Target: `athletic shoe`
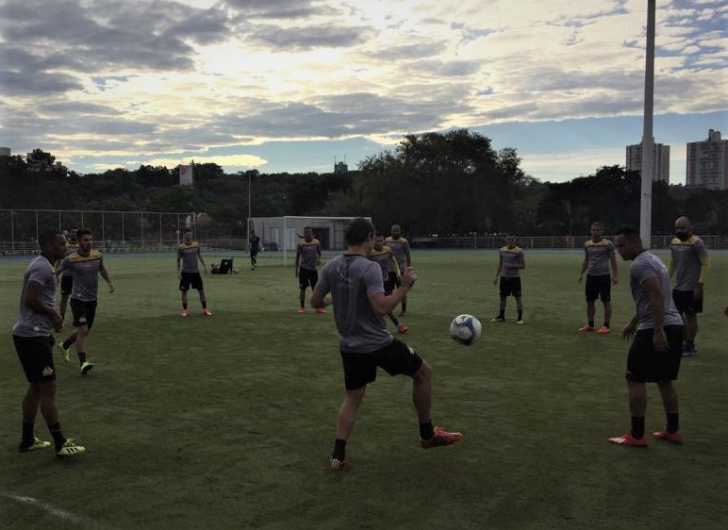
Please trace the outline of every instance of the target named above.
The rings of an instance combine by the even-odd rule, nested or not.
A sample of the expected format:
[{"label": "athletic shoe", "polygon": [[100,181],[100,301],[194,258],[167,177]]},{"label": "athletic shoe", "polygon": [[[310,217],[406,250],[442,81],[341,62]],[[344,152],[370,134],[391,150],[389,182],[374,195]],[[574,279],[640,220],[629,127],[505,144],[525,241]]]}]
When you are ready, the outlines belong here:
[{"label": "athletic shoe", "polygon": [[594,327],[587,324],[579,328],[578,331],[580,333],[594,332]]},{"label": "athletic shoe", "polygon": [[492,317],[491,322],[505,322],[505,317],[499,316],[497,316],[493,318]]},{"label": "athletic shoe", "polygon": [[523,325],[524,323],[525,322],[521,319],[517,320],[516,324],[519,325]]},{"label": "athletic shoe", "polygon": [[34,442],[30,445],[25,445],[21,442],[19,446],[19,452],[23,453],[37,450],[46,448],[51,446],[50,442],[42,440],[37,437],[34,437]]},{"label": "athletic shoe", "polygon": [[420,439],[420,444],[422,448],[427,449],[442,446],[451,445],[461,440],[463,436],[463,434],[459,432],[447,432],[436,426],[434,429],[434,434],[432,438],[428,440]]},{"label": "athletic shoe", "polygon": [[320,314],[325,314],[328,312],[323,308],[316,308],[315,311],[315,313]]},{"label": "athletic shoe", "polygon": [[337,459],[333,458],[329,459],[330,470],[333,471],[339,471],[343,470],[346,466],[347,465],[347,461],[345,460],[341,461]]},{"label": "athletic shoe", "polygon": [[611,332],[611,329],[605,326],[603,326],[596,332],[599,334],[603,334],[601,335],[607,334]]},{"label": "athletic shoe", "polygon": [[80,369],[82,375],[86,375],[87,373],[93,369],[94,365],[91,363],[87,362],[83,362]]},{"label": "athletic shoe", "polygon": [[298,313],[301,314],[305,313],[306,311],[304,307],[299,307],[298,309]]},{"label": "athletic shoe", "polygon": [[691,357],[695,352],[694,348],[690,348],[686,345],[684,345],[682,351],[682,356],[685,357]]},{"label": "athletic shoe", "polygon": [[402,310],[401,312],[400,310],[399,316],[403,316],[401,317],[407,316],[407,314],[408,314],[406,310]]},{"label": "athletic shoe", "polygon": [[409,327],[403,324],[399,324],[397,327],[397,329],[398,333],[403,334],[407,333],[409,331]]},{"label": "athletic shoe", "polygon": [[607,440],[611,443],[617,445],[637,447],[647,447],[647,441],[646,437],[639,438],[635,438],[629,430],[628,432],[621,436],[610,438]]},{"label": "athletic shoe", "polygon": [[212,316],[212,315],[211,311],[207,308],[203,308],[202,313],[205,316]]},{"label": "athletic shoe", "polygon": [[70,362],[70,349],[71,348],[67,349],[63,347],[63,342],[57,342],[57,347],[60,351],[62,355],[65,362],[68,363]]},{"label": "athletic shoe", "polygon": [[682,440],[683,441],[681,432],[679,430],[673,433],[670,433],[666,430],[661,430],[663,431],[654,432],[653,435],[655,438],[677,444],[682,444]]},{"label": "athletic shoe", "polygon": [[182,317],[188,317],[189,315],[189,310],[184,308],[180,315]]},{"label": "athletic shoe", "polygon": [[61,447],[61,448],[56,451],[56,455],[60,457],[76,456],[85,452],[85,447],[77,445],[73,440],[69,438]]}]

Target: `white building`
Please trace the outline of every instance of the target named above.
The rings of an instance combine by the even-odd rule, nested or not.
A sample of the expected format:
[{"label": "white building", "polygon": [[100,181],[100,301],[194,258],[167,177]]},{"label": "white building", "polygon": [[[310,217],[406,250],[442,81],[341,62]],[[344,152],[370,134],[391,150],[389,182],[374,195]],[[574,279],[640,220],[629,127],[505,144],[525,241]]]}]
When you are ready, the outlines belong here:
[{"label": "white building", "polygon": [[691,186],[697,186],[721,190],[728,189],[728,140],[721,139],[721,133],[710,128],[707,140],[687,143],[686,171],[686,185]]},{"label": "white building", "polygon": [[[655,142],[653,154],[653,169],[652,180],[664,182],[670,184],[670,146]],[[641,171],[642,167],[642,143],[638,144],[627,146],[626,151],[626,164],[625,166],[627,171]]]}]

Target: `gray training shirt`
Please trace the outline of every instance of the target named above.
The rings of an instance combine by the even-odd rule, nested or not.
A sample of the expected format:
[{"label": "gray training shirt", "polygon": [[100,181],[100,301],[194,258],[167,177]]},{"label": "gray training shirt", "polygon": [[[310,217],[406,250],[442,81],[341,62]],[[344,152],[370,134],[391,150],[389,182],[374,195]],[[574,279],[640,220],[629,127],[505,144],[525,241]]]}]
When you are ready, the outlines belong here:
[{"label": "gray training shirt", "polygon": [[654,328],[654,319],[648,294],[644,291],[642,286],[645,281],[652,277],[657,278],[663,297],[664,309],[664,326],[677,325],[682,325],[683,321],[674,304],[671,292],[671,286],[667,268],[659,258],[647,251],[643,251],[634,259],[630,269],[630,287],[636,304],[638,317],[638,330]]},{"label": "gray training shirt", "polygon": [[73,279],[73,287],[71,298],[87,302],[96,301],[98,294],[98,277],[99,271],[103,264],[103,256],[98,250],[90,250],[89,254],[85,256],[77,252],[69,255],[62,261],[61,268],[65,273],[70,273]]},{"label": "gray training shirt", "polygon": [[610,263],[615,254],[615,247],[613,243],[605,238],[597,242],[589,239],[584,246],[584,251],[587,258],[587,275],[594,276],[603,276],[610,275]]},{"label": "gray training shirt", "polygon": [[55,304],[56,280],[53,267],[46,257],[41,255],[36,257],[31,261],[24,274],[20,303],[20,307],[18,320],[13,329],[13,334],[19,337],[47,337],[52,335],[52,322],[49,316],[37,313],[25,303],[25,296],[27,287],[30,282],[35,282],[41,284],[41,299],[44,304],[53,308]]},{"label": "gray training shirt", "polygon": [[332,258],[323,268],[315,290],[324,296],[331,291],[336,325],[339,334],[341,351],[349,353],[369,353],[374,352],[390,344],[393,340],[392,335],[387,331],[384,319],[373,312],[369,297],[378,293],[384,293],[383,280],[380,265],[361,255],[345,255]]}]

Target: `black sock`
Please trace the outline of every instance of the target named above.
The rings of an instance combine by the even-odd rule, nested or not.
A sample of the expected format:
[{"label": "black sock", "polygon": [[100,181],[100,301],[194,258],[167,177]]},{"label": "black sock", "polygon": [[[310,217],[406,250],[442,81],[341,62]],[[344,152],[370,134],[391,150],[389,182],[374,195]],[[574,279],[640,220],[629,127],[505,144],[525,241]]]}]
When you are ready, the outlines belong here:
[{"label": "black sock", "polygon": [[420,438],[423,440],[431,440],[434,436],[434,428],[431,420],[427,422],[419,424],[420,434]]},{"label": "black sock", "polygon": [[53,437],[54,443],[56,450],[60,449],[66,441],[66,439],[63,435],[61,429],[60,423],[57,423],[53,425],[48,425],[49,430],[52,437]]},{"label": "black sock", "polygon": [[301,298],[300,301],[300,308],[305,308],[305,298]]},{"label": "black sock", "polygon": [[667,426],[666,428],[667,432],[671,434],[677,432],[679,429],[679,413],[666,413],[667,421]]},{"label": "black sock", "polygon": [[610,323],[607,321],[604,322],[604,328],[605,326],[608,330],[610,327]]},{"label": "black sock", "polygon": [[518,320],[522,320],[523,312],[522,310],[518,310],[517,313],[517,318]]},{"label": "black sock", "polygon": [[399,321],[396,317],[392,315],[391,317],[390,317],[392,321],[395,326],[399,326]]},{"label": "black sock", "polygon": [[207,305],[206,301],[201,301],[202,308],[205,309],[207,308]]},{"label": "black sock", "polygon": [[631,416],[632,427],[631,432],[634,438],[639,439],[644,438],[645,426],[645,417]]},{"label": "black sock", "polygon": [[34,423],[25,423],[25,421],[22,425],[22,446],[31,446],[34,442]]},{"label": "black sock", "polygon": [[347,441],[342,439],[335,439],[335,445],[332,457],[332,459],[335,459],[341,462],[345,461],[346,447]]},{"label": "black sock", "polygon": [[693,348],[694,346],[694,340],[685,340],[686,344],[689,348]]},{"label": "black sock", "polygon": [[188,308],[188,304],[187,302],[183,302],[182,305],[184,310],[187,310]]},{"label": "black sock", "polygon": [[594,327],[594,320],[590,320],[589,319],[588,324],[590,327]]},{"label": "black sock", "polygon": [[71,346],[75,341],[71,342],[70,339],[66,339],[63,343],[62,345],[65,350],[69,349]]},{"label": "black sock", "polygon": [[79,361],[81,365],[85,362],[86,362],[86,353],[84,352],[78,352],[78,355]]},{"label": "black sock", "polygon": [[406,302],[402,302],[401,306],[401,310],[403,313],[407,311],[407,304]]},{"label": "black sock", "polygon": [[501,318],[505,318],[505,311],[504,309],[500,309],[499,312],[498,317]]}]

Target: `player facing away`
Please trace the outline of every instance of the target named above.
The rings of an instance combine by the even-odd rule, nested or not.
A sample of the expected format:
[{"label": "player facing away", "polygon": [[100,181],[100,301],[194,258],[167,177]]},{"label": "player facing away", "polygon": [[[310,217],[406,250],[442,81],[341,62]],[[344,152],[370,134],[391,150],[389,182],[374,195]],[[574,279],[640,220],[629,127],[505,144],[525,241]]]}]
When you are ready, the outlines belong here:
[{"label": "player facing away", "polygon": [[608,334],[610,330],[610,324],[612,312],[611,297],[611,286],[618,283],[617,264],[614,244],[603,237],[604,229],[602,223],[596,222],[591,224],[591,239],[584,244],[584,256],[578,280],[581,284],[585,271],[587,276],[585,290],[588,322],[577,330],[581,333],[593,332],[595,328],[595,301],[600,298],[604,307],[604,323],[598,331],[599,334]]},{"label": "player facing away", "polygon": [[[318,239],[314,238],[312,228],[308,226],[304,228],[304,237],[297,244],[295,264],[295,275],[298,280],[299,288],[299,304],[298,313],[305,313],[305,293],[308,286],[313,290],[319,278],[317,267],[320,263],[321,253],[322,253],[321,244]],[[315,313],[327,313],[322,307],[315,307]]]},{"label": "player facing away", "polygon": [[517,324],[521,325],[524,323],[523,318],[522,293],[520,271],[525,268],[525,258],[523,250],[515,244],[517,240],[516,235],[507,235],[506,240],[506,245],[500,248],[498,265],[493,283],[497,285],[500,277],[500,285],[499,289],[500,301],[499,311],[498,315],[491,319],[492,322],[505,322],[505,313],[507,302],[507,297],[512,295],[516,299],[517,313]]},{"label": "player facing away", "polygon": [[93,238],[90,230],[82,229],[78,231],[79,246],[78,251],[65,257],[55,274],[71,274],[73,281],[73,289],[70,303],[74,319],[73,324],[76,329],[67,339],[57,344],[63,355],[65,361],[69,362],[69,349],[75,343],[82,375],[86,375],[95,365],[87,361],[87,340],[94,322],[97,308],[98,286],[98,275],[100,274],[108,284],[110,293],[115,292],[115,287],[106,269],[101,252],[92,248]]},{"label": "player facing away", "polygon": [[[398,264],[389,247],[384,245],[384,237],[380,232],[376,232],[373,249],[369,257],[371,260],[379,264],[382,272],[385,296],[391,295],[397,283],[401,278]],[[407,333],[409,330],[408,326],[401,324],[395,316],[393,311],[389,311],[387,315],[395,326],[399,334]]]},{"label": "player facing away", "polygon": [[208,308],[203,281],[199,271],[198,260],[203,265],[203,269],[207,274],[207,268],[201,253],[199,242],[193,240],[193,235],[192,230],[188,228],[184,231],[183,240],[178,246],[177,255],[177,272],[181,294],[182,311],[180,316],[185,317],[189,317],[188,300],[187,293],[191,287],[198,291],[203,315],[208,316],[212,316],[211,312]]},{"label": "player facing away", "polygon": [[[396,260],[399,268],[399,274],[395,279],[395,286],[400,287],[399,279],[407,267],[411,267],[410,243],[402,235],[402,231],[399,224],[392,224],[390,231],[390,236],[386,238],[385,243],[390,249]],[[407,295],[402,298],[400,316],[407,316]]]},{"label": "player facing away", "polygon": [[22,436],[19,448],[20,453],[38,450],[50,447],[51,443],[34,436],[34,424],[39,408],[52,437],[56,455],[62,457],[74,456],[85,452],[85,448],[64,437],[61,429],[56,401],[56,372],[53,360],[53,330],[60,332],[63,328],[63,318],[55,309],[55,296],[57,281],[52,264],[64,258],[66,247],[66,239],[62,232],[51,230],[42,233],[39,238],[41,253],[31,261],[24,274],[18,320],[13,329],[13,340],[21,365],[30,384],[22,402]]},{"label": "player facing away", "polygon": [[385,296],[381,268],[368,258],[373,248],[375,229],[371,222],[363,218],[356,218],[347,225],[344,236],[347,249],[344,254],[336,257],[325,265],[311,298],[311,305],[321,308],[333,303],[335,322],[340,338],[339,345],[344,371],[345,398],[338,412],[335,445],[329,464],[332,471],[341,470],[346,464],[346,445],[355,424],[357,412],[363,400],[367,385],[375,381],[379,366],[392,375],[402,374],[413,378],[413,400],[420,426],[420,446],[426,449],[454,444],[463,437],[459,432],[447,432],[433,425],[431,418],[431,367],[410,347],[392,336],[387,330],[383,317],[397,306],[403,297],[413,286],[417,278],[411,268],[406,268],[399,287],[389,296]]},{"label": "player facing away", "polygon": [[695,235],[690,220],[686,217],[679,217],[675,223],[675,232],[676,236],[671,243],[671,257],[668,268],[670,277],[675,276],[675,282],[672,293],[673,300],[684,321],[684,333],[685,343],[683,347],[683,356],[689,357],[696,353],[695,340],[698,330],[698,324],[697,315],[702,312],[704,295],[703,288],[710,264],[707,249],[702,239]]},{"label": "player facing away", "polygon": [[647,402],[646,382],[655,382],[660,392],[666,417],[666,429],[652,433],[655,438],[674,443],[682,443],[682,436],[679,427],[678,393],[673,381],[677,379],[680,365],[683,336],[683,322],[671,296],[670,281],[666,266],[660,259],[643,248],[638,229],[630,225],[617,229],[615,241],[617,251],[625,261],[633,261],[630,270],[630,285],[637,312],[619,335],[625,340],[634,337],[628,353],[626,375],[631,423],[631,429],[623,435],[608,439],[611,444],[641,447],[647,445],[645,434],[645,414]]},{"label": "player facing away", "polygon": [[[59,310],[61,317],[65,319],[65,315],[69,297],[71,296],[73,284],[73,277],[69,274],[61,275],[61,296]],[[78,227],[72,226],[69,230],[69,237],[66,244],[66,252],[64,257],[65,257],[78,251],[79,246],[77,236]],[[60,265],[60,260],[59,262],[56,266]]]},{"label": "player facing away", "polygon": [[257,256],[260,250],[260,238],[256,235],[254,230],[250,230],[249,241],[249,250],[251,265],[251,270],[257,270]]}]

